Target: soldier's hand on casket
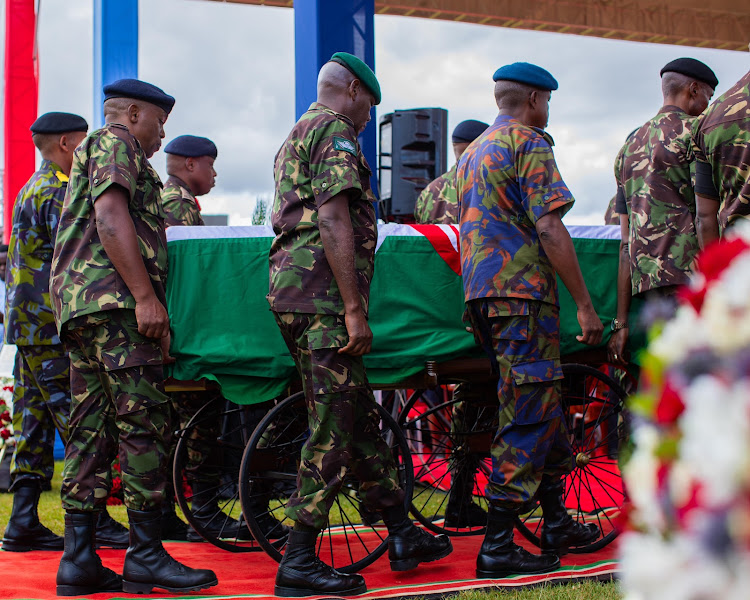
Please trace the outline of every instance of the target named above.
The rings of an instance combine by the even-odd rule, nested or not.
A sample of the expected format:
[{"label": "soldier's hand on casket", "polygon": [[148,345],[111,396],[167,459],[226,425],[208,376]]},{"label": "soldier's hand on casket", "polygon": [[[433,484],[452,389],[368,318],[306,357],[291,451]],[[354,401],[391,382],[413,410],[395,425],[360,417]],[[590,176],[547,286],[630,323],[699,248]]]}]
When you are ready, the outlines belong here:
[{"label": "soldier's hand on casket", "polygon": [[161,338],[162,360],[162,365],[167,365],[175,363],[177,359],[170,355],[171,337],[171,333],[168,333],[166,337]]},{"label": "soldier's hand on casket", "polygon": [[169,317],[166,309],[154,294],[136,303],[136,317],[138,325],[138,332],[147,337],[159,339],[169,335]]},{"label": "soldier's hand on casket", "polygon": [[363,311],[359,310],[354,312],[347,312],[345,315],[345,320],[349,341],[347,345],[339,350],[339,353],[346,353],[355,356],[360,356],[369,353],[371,349],[373,335]]},{"label": "soldier's hand on casket", "polygon": [[579,308],[577,312],[578,321],[582,331],[581,335],[576,336],[577,340],[588,345],[597,345],[601,342],[603,331],[603,325],[592,305],[583,308]]}]

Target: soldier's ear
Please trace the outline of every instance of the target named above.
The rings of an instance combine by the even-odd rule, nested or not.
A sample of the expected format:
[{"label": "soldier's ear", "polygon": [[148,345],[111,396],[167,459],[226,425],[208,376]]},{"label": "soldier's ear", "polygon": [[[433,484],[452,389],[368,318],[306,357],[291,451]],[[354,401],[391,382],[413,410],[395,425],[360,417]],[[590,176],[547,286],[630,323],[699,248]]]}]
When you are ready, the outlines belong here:
[{"label": "soldier's ear", "polygon": [[356,99],[357,95],[361,90],[361,84],[360,80],[355,78],[350,84],[348,89],[349,95],[353,101]]},{"label": "soldier's ear", "polygon": [[138,122],[141,114],[141,109],[139,105],[135,103],[133,103],[128,106],[127,111],[129,121],[134,124]]},{"label": "soldier's ear", "polygon": [[185,167],[187,171],[192,172],[194,171],[195,167],[195,161],[193,157],[186,157],[185,160]]}]

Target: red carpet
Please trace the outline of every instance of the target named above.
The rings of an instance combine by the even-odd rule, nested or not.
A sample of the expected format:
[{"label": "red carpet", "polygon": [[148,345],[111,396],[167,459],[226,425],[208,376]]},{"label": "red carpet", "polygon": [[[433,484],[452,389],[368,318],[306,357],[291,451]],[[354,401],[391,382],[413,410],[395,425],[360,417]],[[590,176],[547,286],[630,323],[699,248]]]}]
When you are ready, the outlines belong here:
[{"label": "red carpet", "polygon": [[[527,586],[546,581],[569,581],[583,578],[610,579],[617,570],[615,542],[597,553],[564,556],[562,569],[550,574],[493,580],[474,580],[475,560],[483,537],[452,538],[455,552],[447,558],[405,573],[393,573],[385,556],[363,571],[369,590],[367,594],[357,598],[384,598],[437,595],[466,589]],[[178,542],[164,544],[174,557],[193,567],[211,568],[217,573],[219,585],[211,589],[184,595],[176,595],[155,591],[151,595],[99,594],[90,597],[94,600],[106,600],[110,598],[173,598],[178,597],[222,599],[247,598],[260,599],[272,597],[277,564],[261,552],[237,554],[224,551],[206,543],[196,544]],[[61,552],[38,552],[18,553],[0,552],[0,571],[2,578],[0,585],[0,597],[4,599],[23,599],[46,600],[55,598],[55,577]],[[106,566],[121,573],[125,550],[101,550],[100,554]],[[517,534],[517,542],[531,549]]]}]

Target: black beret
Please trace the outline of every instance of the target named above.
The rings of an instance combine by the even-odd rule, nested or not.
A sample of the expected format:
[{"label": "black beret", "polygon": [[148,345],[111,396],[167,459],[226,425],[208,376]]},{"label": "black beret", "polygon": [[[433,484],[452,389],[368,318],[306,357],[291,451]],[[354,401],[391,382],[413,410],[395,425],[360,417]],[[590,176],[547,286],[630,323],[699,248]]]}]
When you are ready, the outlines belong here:
[{"label": "black beret", "polygon": [[114,98],[129,98],[144,101],[155,105],[162,109],[169,115],[175,103],[175,98],[167,94],[159,88],[149,83],[134,79],[121,79],[112,83],[105,85],[103,89],[105,101]]},{"label": "black beret", "polygon": [[458,124],[454,129],[452,133],[452,143],[471,142],[473,141],[478,137],[490,126],[486,123],[475,120],[465,120]]},{"label": "black beret", "polygon": [[704,63],[695,59],[686,57],[673,60],[663,67],[660,72],[661,77],[667,72],[675,72],[705,83],[709,85],[715,90],[719,82],[713,70]]},{"label": "black beret", "polygon": [[84,118],[75,114],[63,112],[48,112],[37,118],[30,128],[31,134],[49,134],[73,132],[87,132],[88,128],[88,124]]},{"label": "black beret", "polygon": [[501,67],[493,74],[493,81],[506,80],[513,81],[525,84],[546,91],[558,90],[558,83],[552,75],[546,70],[536,65],[525,62],[518,62]]},{"label": "black beret", "polygon": [[215,159],[218,153],[216,145],[208,138],[189,135],[181,135],[169,142],[164,149],[164,153],[187,157],[196,157],[209,156]]}]

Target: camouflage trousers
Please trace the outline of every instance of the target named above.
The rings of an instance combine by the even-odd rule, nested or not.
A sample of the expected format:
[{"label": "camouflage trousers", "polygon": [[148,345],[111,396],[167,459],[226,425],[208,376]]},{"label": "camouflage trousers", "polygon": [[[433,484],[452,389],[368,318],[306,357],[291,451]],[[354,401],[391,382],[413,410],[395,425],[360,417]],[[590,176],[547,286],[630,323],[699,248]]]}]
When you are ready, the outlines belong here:
[{"label": "camouflage trousers", "polygon": [[371,388],[368,383],[362,358],[337,353],[349,341],[343,316],[293,313],[273,313],[301,376],[307,410],[309,436],[302,448],[300,465],[297,478],[297,490],[287,505],[286,514],[292,520],[320,530],[326,526],[328,513],[349,471],[359,479],[359,496],[371,510],[379,510],[404,503],[404,494],[398,483],[396,467],[389,447],[380,433],[380,422]]},{"label": "camouflage trousers", "polygon": [[[210,415],[204,411],[202,415],[209,418],[201,419],[191,429],[189,435],[188,454],[186,466],[186,474],[189,480],[195,480],[198,475],[202,479],[215,480],[219,475],[217,467],[221,459],[217,456],[222,450],[215,445],[220,429],[220,405],[216,403],[217,397],[221,397],[221,393],[215,389],[205,391],[186,391],[174,392],[170,393],[173,418],[174,422],[179,424],[180,429],[184,429],[199,410],[210,403],[214,414]],[[176,444],[176,439],[170,448],[170,470],[173,463]]]},{"label": "camouflage trousers", "polygon": [[559,307],[543,302],[493,298],[468,302],[467,312],[476,338],[488,354],[499,374],[498,389],[499,409],[498,428],[491,445],[492,473],[488,480],[486,495],[490,503],[509,509],[521,510],[533,500],[543,475],[562,477],[573,469],[573,453],[563,419],[560,381],[562,377],[559,350]]},{"label": "camouflage trousers", "polygon": [[32,479],[47,483],[51,481],[54,470],[53,454],[56,429],[62,440],[66,442],[70,407],[70,360],[62,345],[44,345],[17,346],[14,369],[13,412],[12,423],[16,442],[11,463],[12,490],[20,481]]},{"label": "camouflage trousers", "polygon": [[138,331],[134,310],[114,310],[76,318],[66,323],[62,338],[70,354],[72,398],[68,441],[63,472],[62,497],[64,509],[85,511],[102,510],[111,489],[111,463],[119,451],[125,505],[130,509],[147,510],[160,506],[164,496],[168,450],[171,439],[169,398],[163,391],[162,354],[159,341],[143,336]]}]

